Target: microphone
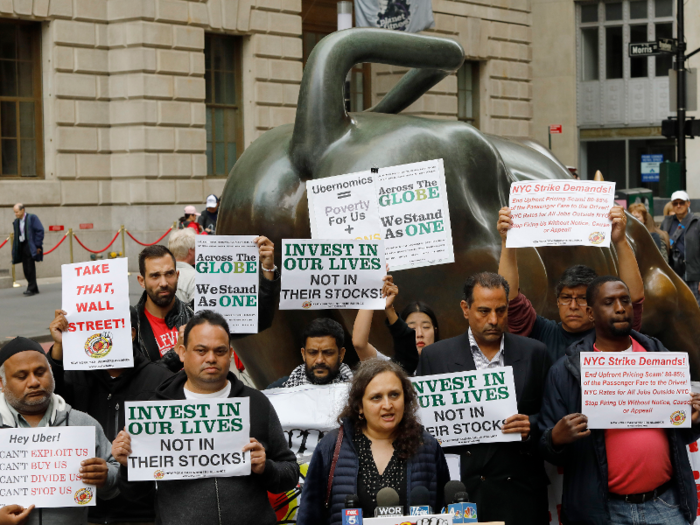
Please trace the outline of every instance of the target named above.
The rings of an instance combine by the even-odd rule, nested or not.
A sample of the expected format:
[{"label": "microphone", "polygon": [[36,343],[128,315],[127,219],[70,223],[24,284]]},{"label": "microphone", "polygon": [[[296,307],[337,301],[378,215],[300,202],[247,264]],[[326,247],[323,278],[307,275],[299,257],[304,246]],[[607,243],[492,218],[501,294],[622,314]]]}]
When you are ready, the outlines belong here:
[{"label": "microphone", "polygon": [[400,505],[400,498],[397,492],[393,488],[385,487],[378,491],[376,498],[377,504],[374,513],[374,517],[384,517],[403,516],[403,506]]},{"label": "microphone", "polygon": [[342,520],[342,525],[363,525],[363,515],[360,501],[358,496],[354,494],[350,494],[345,496],[345,504],[341,514]]},{"label": "microphone", "polygon": [[453,480],[448,482],[447,482],[444,488],[444,495],[445,503],[449,505],[455,503],[456,501],[455,497],[457,493],[466,493],[466,486],[460,481]]},{"label": "microphone", "polygon": [[[454,482],[450,481],[445,488],[445,497],[448,504],[448,513],[452,515],[454,524],[469,523],[477,522],[477,515],[476,504],[469,502],[469,496],[464,485],[460,482]],[[451,482],[456,484],[450,487],[448,495],[448,486]]]},{"label": "microphone", "polygon": [[429,505],[430,499],[430,495],[428,489],[423,486],[417,486],[412,489],[410,496],[410,510],[409,514],[412,516],[424,515],[428,515],[432,514],[432,510]]}]

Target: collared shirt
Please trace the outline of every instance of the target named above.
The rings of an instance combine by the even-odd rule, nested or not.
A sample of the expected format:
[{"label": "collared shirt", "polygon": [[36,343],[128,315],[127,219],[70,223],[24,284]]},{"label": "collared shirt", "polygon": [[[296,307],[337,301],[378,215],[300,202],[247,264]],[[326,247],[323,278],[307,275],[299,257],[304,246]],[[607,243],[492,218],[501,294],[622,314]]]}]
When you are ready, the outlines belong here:
[{"label": "collared shirt", "polygon": [[468,333],[471,353],[477,370],[501,367],[505,366],[504,361],[504,335],[501,336],[500,349],[490,362],[479,347],[473,335],[471,328],[469,328]]},{"label": "collared shirt", "polygon": [[[33,428],[22,415],[17,412],[8,402],[7,405],[15,420],[17,428]],[[38,424],[37,427],[49,427],[50,418],[53,412],[53,396],[52,396],[46,411],[43,417]]]},{"label": "collared shirt", "polygon": [[19,242],[23,242],[26,240],[25,231],[25,223],[27,215],[25,213],[19,223],[20,235]]}]

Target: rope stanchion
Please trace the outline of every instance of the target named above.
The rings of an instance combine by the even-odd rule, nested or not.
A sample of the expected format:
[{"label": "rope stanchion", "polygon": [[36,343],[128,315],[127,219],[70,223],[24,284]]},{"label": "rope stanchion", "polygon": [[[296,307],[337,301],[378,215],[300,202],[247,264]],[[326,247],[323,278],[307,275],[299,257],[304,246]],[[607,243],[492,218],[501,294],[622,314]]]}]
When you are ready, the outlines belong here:
[{"label": "rope stanchion", "polygon": [[120,233],[118,230],[117,232],[113,238],[107,246],[101,250],[97,251],[91,249],[87,247],[79,240],[78,236],[73,233],[73,238],[77,241],[79,245],[87,251],[91,253],[98,254],[103,252],[110,248],[114,242],[115,242],[118,237]]},{"label": "rope stanchion", "polygon": [[125,230],[126,234],[135,242],[143,246],[150,246],[154,245],[158,243],[163,239],[171,232],[173,228],[171,226],[159,239],[152,243],[144,243],[138,240],[127,230]]},{"label": "rope stanchion", "polygon": [[51,253],[59,247],[63,242],[68,235],[68,233],[66,233],[54,247],[47,251],[43,252],[44,257],[45,256]]},{"label": "rope stanchion", "polygon": [[0,243],[0,248],[1,248],[9,241],[10,237],[8,236],[9,237],[5,239],[2,243],[1,245]]}]

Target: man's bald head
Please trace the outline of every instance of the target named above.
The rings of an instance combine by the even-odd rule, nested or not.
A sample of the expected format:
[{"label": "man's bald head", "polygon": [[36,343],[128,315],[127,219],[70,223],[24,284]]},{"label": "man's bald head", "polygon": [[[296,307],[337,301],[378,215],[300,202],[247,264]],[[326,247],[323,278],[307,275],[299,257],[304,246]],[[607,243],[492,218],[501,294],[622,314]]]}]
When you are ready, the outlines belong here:
[{"label": "man's bald head", "polygon": [[25,210],[24,206],[22,203],[18,203],[14,205],[13,210],[15,214],[16,218],[20,219],[24,216]]}]

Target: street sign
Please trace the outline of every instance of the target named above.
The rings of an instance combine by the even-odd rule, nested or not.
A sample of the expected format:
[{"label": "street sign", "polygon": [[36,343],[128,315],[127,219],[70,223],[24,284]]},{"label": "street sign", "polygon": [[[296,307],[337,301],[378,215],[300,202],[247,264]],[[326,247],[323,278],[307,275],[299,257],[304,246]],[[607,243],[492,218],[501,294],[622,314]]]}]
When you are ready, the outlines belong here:
[{"label": "street sign", "polygon": [[663,162],[663,154],[643,154],[641,157],[641,172],[642,182],[659,182],[659,176],[661,163]]},{"label": "street sign", "polygon": [[657,40],[658,47],[661,52],[670,53],[677,53],[677,43],[675,39],[669,38],[663,38]]},{"label": "street sign", "polygon": [[549,126],[549,133],[552,134],[562,134],[562,125],[560,124],[554,124]]},{"label": "street sign", "polygon": [[659,55],[664,53],[660,50],[657,42],[645,42],[643,43],[629,43],[629,57],[639,57]]}]

